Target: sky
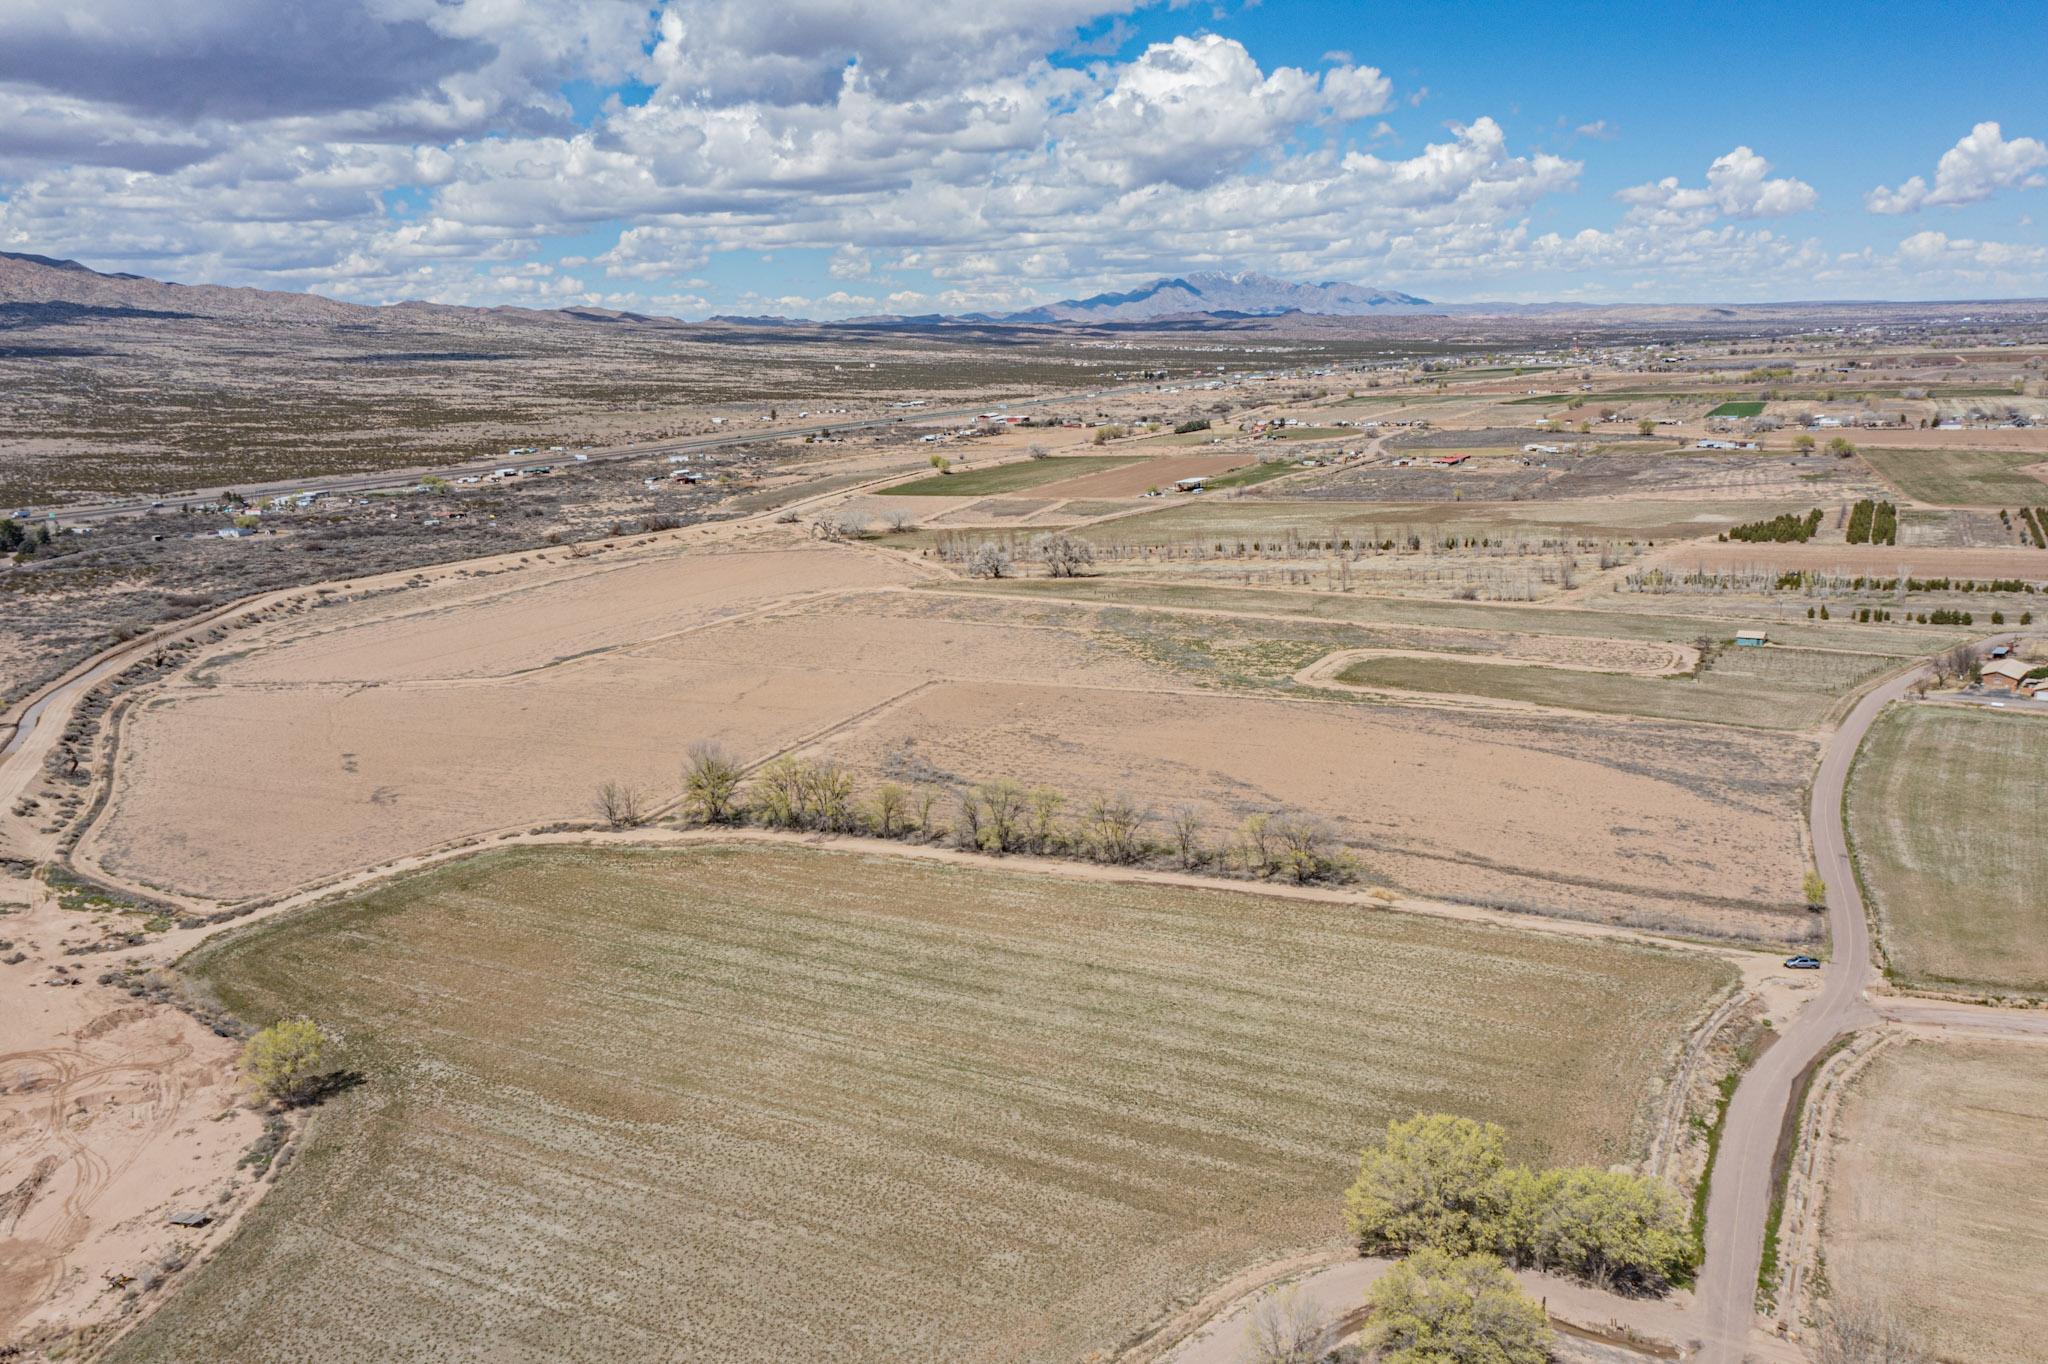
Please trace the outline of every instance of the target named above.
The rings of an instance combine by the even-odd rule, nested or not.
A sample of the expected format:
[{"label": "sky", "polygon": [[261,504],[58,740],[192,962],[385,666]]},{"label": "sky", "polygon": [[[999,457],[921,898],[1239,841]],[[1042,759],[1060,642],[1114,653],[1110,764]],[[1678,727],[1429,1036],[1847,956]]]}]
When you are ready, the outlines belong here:
[{"label": "sky", "polygon": [[1394,287],[1437,301],[1735,302],[1845,298],[2048,297],[2048,99],[2041,84],[2048,4],[1813,2],[1800,6],[1311,3],[1307,0],[862,0],[6,0],[0,7],[0,246],[173,280],[309,291],[349,301],[606,307],[684,317],[1004,311],[1207,269]]}]

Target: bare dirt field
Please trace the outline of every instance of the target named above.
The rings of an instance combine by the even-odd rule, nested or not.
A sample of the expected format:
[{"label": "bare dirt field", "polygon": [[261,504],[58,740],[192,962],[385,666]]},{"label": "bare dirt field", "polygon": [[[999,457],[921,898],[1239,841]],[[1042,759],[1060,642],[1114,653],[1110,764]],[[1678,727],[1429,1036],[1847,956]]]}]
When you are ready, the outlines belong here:
[{"label": "bare dirt field", "polygon": [[[111,802],[78,851],[82,863],[156,888],[226,901],[270,893],[461,836],[588,816],[597,784],[614,778],[663,796],[673,793],[688,747],[707,740],[759,761],[938,680],[1026,681],[1052,674],[1123,687],[1186,685],[1176,673],[1027,610],[970,619],[943,597],[820,593],[830,584],[908,577],[905,565],[856,549],[694,555],[591,573],[564,568],[549,578],[448,585],[285,619],[268,639],[236,638],[234,652],[147,700],[125,719]],[[772,588],[784,596],[773,612],[717,619],[727,595],[741,604]]]},{"label": "bare dirt field", "polygon": [[2042,1295],[2040,1269],[2048,1253],[2048,1046],[2026,1041],[1909,1038],[1887,1044],[1850,1083],[1833,1132],[1822,1236],[1831,1295],[1880,1303],[1909,1322],[1938,1358],[1981,1364],[2028,1364],[2041,1358],[2041,1341],[2048,1332],[2048,1299]]},{"label": "bare dirt field", "polygon": [[238,1011],[259,1019],[308,1009],[341,1037],[364,1082],[319,1112],[287,1177],[191,1285],[113,1352],[117,1361],[446,1358],[474,1341],[512,1359],[721,1358],[739,1364],[816,1357],[917,1361],[1066,1359],[1117,1343],[1224,1277],[1286,1249],[1331,1241],[1358,1146],[1390,1117],[1443,1107],[1505,1124],[1519,1158],[1607,1163],[1637,1157],[1656,1077],[1735,972],[1710,956],[1271,899],[798,850],[719,848],[500,853],[407,879],[333,907],[274,921],[202,953],[192,969]]},{"label": "bare dirt field", "polygon": [[2041,900],[2048,855],[2039,808],[2044,764],[2048,764],[2048,728],[2035,717],[1999,714],[1970,707],[1901,703],[1881,717],[1858,756],[1845,802],[1848,827],[1888,962],[1909,985],[2048,994],[2048,911]]},{"label": "bare dirt field", "polygon": [[1835,543],[1747,543],[1700,540],[1658,551],[1654,561],[1675,572],[1709,571],[1777,573],[1798,570],[1856,575],[1968,578],[1979,579],[2016,578],[2035,583],[2048,583],[2048,551],[2029,549],[1962,549],[1920,545],[1878,546]]},{"label": "bare dirt field", "polygon": [[1809,917],[1796,903],[1803,860],[1795,817],[1812,751],[1807,743],[1700,728],[1215,696],[1091,690],[1080,686],[939,686],[922,693],[914,709],[890,710],[813,748],[869,771],[919,773],[947,782],[1008,778],[1076,793],[1125,791],[1162,815],[1185,802],[1204,814],[1221,837],[1254,813],[1301,809],[1325,817],[1361,852],[1368,880],[1386,880],[1424,894],[1627,922],[1656,918],[1677,927],[1782,939],[1805,932]]}]

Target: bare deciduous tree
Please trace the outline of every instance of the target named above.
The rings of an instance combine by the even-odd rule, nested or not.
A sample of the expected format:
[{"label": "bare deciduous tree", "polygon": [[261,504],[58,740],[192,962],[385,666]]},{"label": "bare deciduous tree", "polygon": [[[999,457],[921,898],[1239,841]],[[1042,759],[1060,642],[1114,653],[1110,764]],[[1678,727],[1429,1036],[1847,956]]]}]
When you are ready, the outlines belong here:
[{"label": "bare deciduous tree", "polygon": [[1120,865],[1135,863],[1145,857],[1146,847],[1143,830],[1151,817],[1123,794],[1108,797],[1097,796],[1090,801],[1084,819],[1085,834],[1090,851],[1098,860]]},{"label": "bare deciduous tree", "polygon": [[614,780],[607,780],[598,787],[594,803],[599,814],[609,826],[615,829],[638,827],[645,824],[648,818],[644,796],[637,789]]},{"label": "bare deciduous tree", "polygon": [[1977,656],[1974,647],[1967,643],[1959,643],[1935,658],[1932,665],[1937,682],[1944,685],[1968,675],[1977,662]]},{"label": "bare deciduous tree", "polygon": [[1269,1293],[1260,1301],[1251,1314],[1244,1364],[1313,1364],[1324,1356],[1330,1325],[1324,1313],[1298,1287]]},{"label": "bare deciduous tree", "polygon": [[1276,850],[1277,842],[1270,815],[1256,814],[1247,818],[1242,828],[1242,842],[1239,852],[1245,868],[1259,875],[1271,875],[1277,868]]},{"label": "bare deciduous tree", "polygon": [[1826,1313],[1816,1346],[1817,1364],[1933,1364],[1934,1357],[1897,1314],[1877,1304],[1850,1301],[1834,1304]]},{"label": "bare deciduous tree", "polygon": [[1315,817],[1306,815],[1289,815],[1272,825],[1279,841],[1278,865],[1298,884],[1341,877],[1347,865],[1334,834],[1326,823]]},{"label": "bare deciduous tree", "polygon": [[1000,546],[992,543],[983,543],[970,552],[965,561],[965,567],[970,576],[991,579],[1002,579],[1010,574],[1012,563],[1009,553]]},{"label": "bare deciduous tree", "polygon": [[1042,534],[1034,538],[1031,543],[1032,554],[1045,564],[1049,575],[1056,578],[1078,577],[1083,570],[1094,565],[1095,556],[1092,544],[1083,539],[1061,532]]},{"label": "bare deciduous tree", "polygon": [[1202,824],[1199,812],[1190,806],[1182,805],[1174,811],[1171,822],[1175,850],[1181,866],[1186,869],[1193,869],[1205,864],[1208,854],[1201,841]]}]

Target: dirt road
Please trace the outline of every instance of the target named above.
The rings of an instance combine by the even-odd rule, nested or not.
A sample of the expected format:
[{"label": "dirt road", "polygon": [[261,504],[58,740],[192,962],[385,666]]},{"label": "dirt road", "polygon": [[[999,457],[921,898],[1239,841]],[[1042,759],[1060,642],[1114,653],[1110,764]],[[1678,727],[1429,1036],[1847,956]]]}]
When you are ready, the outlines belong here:
[{"label": "dirt road", "polygon": [[1869,728],[1886,706],[1906,696],[1920,673],[1916,670],[1888,680],[1862,697],[1827,744],[1812,787],[1810,825],[1815,861],[1826,883],[1832,960],[1823,968],[1821,993],[1784,1026],[1776,1042],[1743,1078],[1729,1106],[1707,1207],[1706,1258],[1698,1281],[1699,1327],[1707,1364],[1738,1364],[1750,1355],[1764,1228],[1772,1195],[1772,1165],[1783,1120],[1798,1074],[1838,1036],[1879,1020],[1865,996],[1875,978],[1866,913],[1850,861],[1842,817],[1843,794],[1854,757]]}]

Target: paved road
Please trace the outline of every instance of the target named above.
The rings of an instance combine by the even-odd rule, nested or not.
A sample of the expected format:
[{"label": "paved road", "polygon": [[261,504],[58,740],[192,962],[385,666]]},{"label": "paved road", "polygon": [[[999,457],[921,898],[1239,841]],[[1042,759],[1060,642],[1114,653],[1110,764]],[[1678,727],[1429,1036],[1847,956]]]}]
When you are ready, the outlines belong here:
[{"label": "paved road", "polygon": [[1874,721],[1887,705],[1906,696],[1920,673],[1916,670],[1884,683],[1863,697],[1828,743],[1812,788],[1810,822],[1815,861],[1826,883],[1832,958],[1822,970],[1821,991],[1780,1031],[1778,1039],[1742,1079],[1729,1106],[1707,1207],[1706,1254],[1697,1289],[1704,1362],[1740,1364],[1749,1350],[1765,1221],[1773,1191],[1772,1161],[1797,1075],[1838,1036],[1878,1020],[1864,993],[1875,979],[1866,914],[1850,861],[1842,819],[1842,798],[1854,756]]}]

